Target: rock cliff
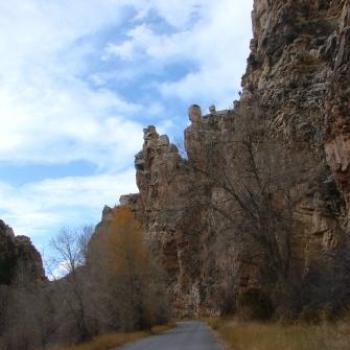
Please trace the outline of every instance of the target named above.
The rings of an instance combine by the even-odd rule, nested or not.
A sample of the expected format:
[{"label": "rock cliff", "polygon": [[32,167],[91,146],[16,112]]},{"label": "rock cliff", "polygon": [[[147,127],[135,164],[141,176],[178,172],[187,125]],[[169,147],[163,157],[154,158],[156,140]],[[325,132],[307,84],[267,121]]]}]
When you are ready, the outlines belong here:
[{"label": "rock cliff", "polygon": [[29,282],[41,281],[45,280],[45,275],[41,256],[32,244],[29,238],[25,236],[15,236],[13,230],[0,219],[0,285],[4,284],[8,285],[19,281],[17,279],[24,279]]},{"label": "rock cliff", "polygon": [[[185,131],[185,144],[187,159],[181,158],[177,149],[165,135],[159,135],[153,125],[144,130],[144,147],[135,159],[136,177],[140,193],[121,197],[120,204],[129,206],[144,224],[147,240],[169,274],[169,281],[173,294],[175,308],[192,314],[200,311],[219,312],[225,294],[252,288],[268,290],[269,281],[261,277],[269,267],[272,260],[285,264],[287,271],[285,278],[295,277],[296,284],[304,284],[326,269],[343,288],[344,272],[338,261],[345,261],[348,247],[350,192],[350,107],[350,0],[255,0],[252,16],[254,37],[251,42],[247,70],[242,80],[242,96],[233,110],[217,111],[212,107],[209,114],[203,116],[199,106],[193,105],[189,111],[190,125]],[[264,251],[254,240],[255,233],[250,234],[252,240],[247,238],[253,227],[246,224],[242,210],[256,218],[246,205],[248,199],[253,203],[273,235],[277,232],[288,232],[288,247],[281,247],[281,235],[277,239],[277,249]],[[240,146],[253,139],[253,162],[247,171],[249,152],[243,158]],[[288,229],[270,223],[277,218],[286,218],[287,206],[290,212]],[[244,244],[230,243],[230,238],[237,236],[234,231],[246,232]],[[256,123],[253,137],[244,131],[251,122]],[[261,189],[259,182],[260,176],[269,179]],[[269,218],[267,214],[260,214],[264,211],[279,213]],[[275,254],[285,257],[279,260],[270,257]],[[106,223],[107,208],[101,226]]]}]

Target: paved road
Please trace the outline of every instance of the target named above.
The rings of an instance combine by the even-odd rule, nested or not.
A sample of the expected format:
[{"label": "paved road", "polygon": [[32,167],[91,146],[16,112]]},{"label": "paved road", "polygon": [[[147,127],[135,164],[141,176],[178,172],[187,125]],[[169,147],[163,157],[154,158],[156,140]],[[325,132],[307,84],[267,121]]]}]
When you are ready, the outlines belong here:
[{"label": "paved road", "polygon": [[205,324],[197,321],[189,321],[187,322],[182,322],[178,323],[177,327],[171,330],[156,336],[150,337],[145,339],[123,347],[118,350],[224,350],[222,346],[218,344],[213,335],[213,334]]}]

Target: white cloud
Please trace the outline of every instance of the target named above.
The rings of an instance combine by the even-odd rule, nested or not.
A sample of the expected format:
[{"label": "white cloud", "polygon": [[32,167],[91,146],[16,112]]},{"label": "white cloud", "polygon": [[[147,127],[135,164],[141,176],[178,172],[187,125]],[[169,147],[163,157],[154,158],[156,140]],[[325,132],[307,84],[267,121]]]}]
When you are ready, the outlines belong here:
[{"label": "white cloud", "polygon": [[190,73],[185,77],[175,82],[166,82],[162,84],[161,90],[166,96],[174,94],[182,99],[186,101],[201,100],[211,101],[226,108],[232,101],[235,93],[234,89],[239,87],[242,73],[245,65],[245,59],[248,55],[248,44],[250,36],[250,23],[249,16],[251,5],[251,1],[236,1],[237,6],[233,6],[232,1],[221,0],[216,2],[214,7],[212,2],[209,11],[213,16],[204,18],[198,24],[193,35],[189,37],[188,52],[190,60],[191,56],[198,64],[198,70]]},{"label": "white cloud", "polygon": [[[249,48],[249,39],[251,35],[250,13],[252,6],[252,1],[242,0],[225,0],[211,1],[190,1],[191,8],[187,8],[187,22],[190,15],[195,16],[191,26],[169,33],[158,33],[150,25],[144,24],[136,26],[129,31],[127,40],[119,44],[109,44],[106,48],[107,57],[113,55],[123,60],[134,61],[141,60],[160,67],[176,62],[192,62],[196,68],[177,81],[166,81],[160,84],[159,88],[165,98],[172,97],[178,97],[187,103],[196,100],[215,102],[223,107],[227,107],[232,101],[235,93],[234,88],[238,90]],[[159,5],[154,7],[162,14],[162,9]]]},{"label": "white cloud", "polygon": [[41,93],[35,86],[30,91],[15,93],[3,93],[0,86],[0,112],[3,117],[0,133],[0,159],[8,161],[57,162],[67,162],[79,159],[87,160],[101,166],[114,164],[120,168],[130,163],[130,160],[140,147],[142,142],[142,126],[126,118],[132,112],[139,111],[139,107],[126,102],[115,93],[101,90],[92,91],[73,80],[69,88],[60,90],[50,87]]},{"label": "white cloud", "polygon": [[140,20],[144,19],[147,15],[153,11],[157,13],[159,17],[160,17],[170,25],[177,29],[182,29],[185,27],[190,25],[194,18],[198,16],[200,12],[205,10],[205,4],[209,3],[213,0],[185,0],[187,1],[169,0],[166,1],[162,0],[130,0],[128,4],[132,4],[138,13],[136,18]]},{"label": "white cloud", "polygon": [[142,111],[143,106],[125,100],[116,89],[96,88],[90,86],[85,78],[94,67],[89,64],[90,55],[99,56],[96,35],[112,25],[118,27],[122,22],[129,1],[103,0],[67,0],[59,1],[16,0],[0,3],[1,18],[0,63],[1,70],[0,77],[0,161],[43,162],[66,162],[83,159],[104,167],[109,162],[120,168],[130,164],[130,160],[142,141],[142,125],[132,121],[132,116]]},{"label": "white cloud", "polygon": [[48,275],[48,278],[53,281],[61,278],[65,276],[70,272],[70,268],[69,263],[68,261],[62,261],[58,263],[54,260],[53,260],[51,264],[48,264],[53,266],[46,266],[47,271]]},{"label": "white cloud", "polygon": [[120,195],[130,193],[136,192],[135,175],[134,169],[131,168],[125,171],[114,174],[107,174],[83,177],[67,177],[59,179],[50,179],[33,183],[29,183],[19,187],[15,187],[8,184],[0,183],[0,206],[3,219],[15,227],[17,234],[28,234],[32,237],[37,237],[50,231],[55,234],[60,226],[73,226],[96,223],[105,204],[112,206],[118,202]]},{"label": "white cloud", "polygon": [[[130,163],[129,158],[140,146],[142,124],[131,120],[136,115],[144,113],[145,106],[124,99],[118,92],[118,88],[110,89],[102,88],[105,82],[101,75],[95,74],[89,62],[90,55],[98,56],[97,34],[112,25],[117,28],[124,25],[126,9],[134,8],[137,20],[128,33],[128,40],[117,45],[110,43],[106,46],[106,55],[113,55],[135,63],[120,79],[134,78],[131,74],[143,74],[150,66],[155,70],[172,62],[192,62],[196,69],[177,81],[163,81],[158,87],[164,98],[179,97],[184,101],[207,100],[221,104],[229,102],[239,81],[248,47],[250,1],[242,0],[189,0],[185,1],[141,0],[65,0],[59,1],[16,0],[0,3],[1,18],[0,63],[1,68],[0,81],[0,160],[28,162],[66,162],[83,159],[103,167],[112,162],[121,168]],[[176,29],[171,34],[158,33],[147,22],[147,17],[152,11]],[[99,88],[92,88],[87,81],[89,77],[99,84]],[[159,104],[158,114],[165,109]],[[148,113],[153,113],[151,106]]]},{"label": "white cloud", "polygon": [[[79,224],[97,218],[104,203],[113,205],[120,194],[135,191],[134,170],[130,168],[134,155],[141,147],[143,126],[153,118],[154,123],[159,125],[162,133],[172,130],[179,125],[168,116],[178,112],[167,110],[166,105],[176,97],[187,103],[204,101],[226,107],[232,99],[244,67],[250,33],[249,15],[253,0],[68,0],[52,1],[30,0],[0,1],[0,161],[37,164],[49,163],[60,164],[80,160],[94,164],[98,169],[98,175],[45,180],[16,187],[9,183],[0,183],[0,215],[20,234],[26,233],[36,237],[56,231],[62,225]],[[145,74],[155,74],[172,64],[191,65],[192,71],[179,78],[170,75],[165,82],[142,80]],[[119,87],[129,83],[131,97],[127,98]],[[145,90],[132,95],[142,85]]]}]

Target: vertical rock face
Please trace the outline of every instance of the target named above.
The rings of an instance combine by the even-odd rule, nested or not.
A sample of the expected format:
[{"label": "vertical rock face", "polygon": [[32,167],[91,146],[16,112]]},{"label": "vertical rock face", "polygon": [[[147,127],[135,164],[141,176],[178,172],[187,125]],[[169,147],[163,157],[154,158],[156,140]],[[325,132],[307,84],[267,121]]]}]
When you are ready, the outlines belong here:
[{"label": "vertical rock face", "polygon": [[0,219],[0,284],[10,284],[19,278],[25,278],[26,281],[32,282],[45,280],[45,276],[41,256],[32,244],[29,238],[24,236],[15,236],[13,230]]},{"label": "vertical rock face", "polygon": [[[263,113],[265,132],[274,140],[278,140],[302,165],[295,190],[301,197],[293,209],[297,230],[293,236],[291,264],[299,274],[305,276],[315,267],[332,266],[348,246],[347,240],[350,199],[350,89],[350,0],[255,0],[252,16],[254,36],[250,44],[251,50],[246,73],[242,80],[242,95],[234,110],[218,111],[212,106],[208,115],[203,116],[200,106],[194,105],[189,108],[190,125],[185,131],[185,145],[188,159],[182,159],[175,146],[170,143],[167,136],[160,136],[152,125],[144,130],[144,147],[135,160],[137,183],[140,191],[139,195],[122,196],[121,201],[122,205],[129,205],[143,222],[148,240],[171,277],[170,283],[176,308],[192,313],[204,309],[211,312],[217,312],[220,295],[220,287],[227,282],[221,274],[221,266],[229,261],[229,252],[219,256],[213,253],[214,247],[220,243],[223,221],[211,210],[219,198],[221,203],[225,202],[225,195],[208,180],[208,174],[217,167],[230,176],[234,173],[233,165],[236,132],[235,128],[236,118],[248,118],[236,115],[239,108],[250,109],[256,102]],[[242,251],[229,264],[243,266],[240,287],[256,286],[261,261],[246,261]],[[246,165],[235,162],[235,166],[242,167]]]},{"label": "vertical rock face", "polygon": [[259,95],[262,104],[268,106],[272,125],[276,132],[292,142],[303,142],[310,143],[313,148],[317,148],[322,142],[324,128],[322,107],[327,87],[327,61],[324,56],[329,38],[337,27],[331,17],[330,1],[306,1],[302,0],[284,1],[277,1],[259,0],[255,2],[253,13],[253,27],[254,37],[251,43],[251,53],[249,57],[247,73],[243,78],[244,100],[253,95]]},{"label": "vertical rock face", "polygon": [[16,266],[17,272],[23,275],[19,278],[26,278],[26,281],[33,282],[45,281],[46,280],[44,268],[43,267],[43,263],[41,255],[33,245],[29,237],[23,236],[15,236],[15,243],[17,259]]},{"label": "vertical rock face", "polygon": [[0,219],[0,284],[9,284],[13,277],[16,263],[16,259],[15,240],[13,230],[9,227]]},{"label": "vertical rock face", "polygon": [[348,215],[349,217],[350,191],[350,90],[349,86],[350,72],[350,5],[349,1],[343,1],[338,4],[335,13],[338,19],[336,31],[328,38],[327,47],[325,51],[329,66],[329,82],[325,104],[326,116],[325,114],[326,134],[325,148],[328,162],[340,189],[345,196],[347,205]]},{"label": "vertical rock face", "polygon": [[[303,255],[307,258],[326,255],[343,243],[348,215],[344,214],[343,199],[348,196],[349,162],[348,132],[347,128],[349,105],[348,79],[349,75],[349,1],[335,0],[330,1],[316,0],[271,1],[265,0],[256,0],[252,16],[254,37],[251,43],[251,55],[249,56],[247,72],[243,78],[243,95],[240,103],[249,104],[251,97],[257,97],[262,106],[266,107],[266,118],[270,118],[272,134],[284,141],[292,153],[296,153],[308,163],[310,170],[304,169],[308,177],[299,180],[308,187],[307,194],[298,207],[297,216],[305,225],[305,243]],[[310,171],[317,168],[317,176]]]},{"label": "vertical rock face", "polygon": [[140,202],[141,214],[150,244],[154,250],[159,253],[160,261],[169,274],[176,302],[174,307],[185,305],[185,309],[189,311],[197,307],[199,297],[200,265],[198,258],[198,252],[200,248],[201,233],[205,228],[199,201],[201,189],[195,190],[196,183],[191,175],[187,162],[180,157],[176,146],[170,143],[167,136],[159,136],[154,127],[150,126],[144,130],[144,144],[143,149],[136,157],[135,163],[137,171],[137,183],[140,190]]},{"label": "vertical rock face", "polygon": [[348,86],[350,58],[349,31],[350,3],[346,0],[308,0],[279,1],[255,0],[253,15],[254,38],[251,42],[251,54],[248,60],[247,72],[243,79],[243,101],[256,94],[268,108],[275,131],[291,143],[304,142],[310,145],[310,151],[323,160],[326,160],[341,191],[347,196],[349,173],[349,92]]},{"label": "vertical rock face", "polygon": [[[307,248],[316,254],[333,249],[343,239],[349,215],[343,212],[343,198],[349,204],[349,104],[350,98],[348,86],[350,67],[349,15],[350,7],[349,1],[339,0],[328,1],[318,0],[269,1],[257,0],[254,5],[253,16],[254,37],[251,43],[251,54],[248,60],[247,72],[243,79],[243,94],[242,103],[249,103],[250,96],[257,96],[266,107],[274,133],[288,143],[292,152],[297,152],[309,162],[311,167],[319,167],[319,178],[309,178],[306,183],[311,187],[309,199],[306,197],[299,209],[300,218],[307,224],[306,231],[311,234]],[[340,195],[335,188],[336,182]]]}]

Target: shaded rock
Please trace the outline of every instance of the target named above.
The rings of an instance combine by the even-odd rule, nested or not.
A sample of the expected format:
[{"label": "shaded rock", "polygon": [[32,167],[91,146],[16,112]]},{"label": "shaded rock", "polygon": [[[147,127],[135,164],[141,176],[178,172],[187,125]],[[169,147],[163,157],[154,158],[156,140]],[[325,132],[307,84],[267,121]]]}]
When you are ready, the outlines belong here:
[{"label": "shaded rock", "polygon": [[15,236],[13,230],[0,219],[0,284],[11,284],[21,275],[29,282],[34,282],[43,281],[46,279],[41,256],[32,244],[30,239],[25,236]]}]

